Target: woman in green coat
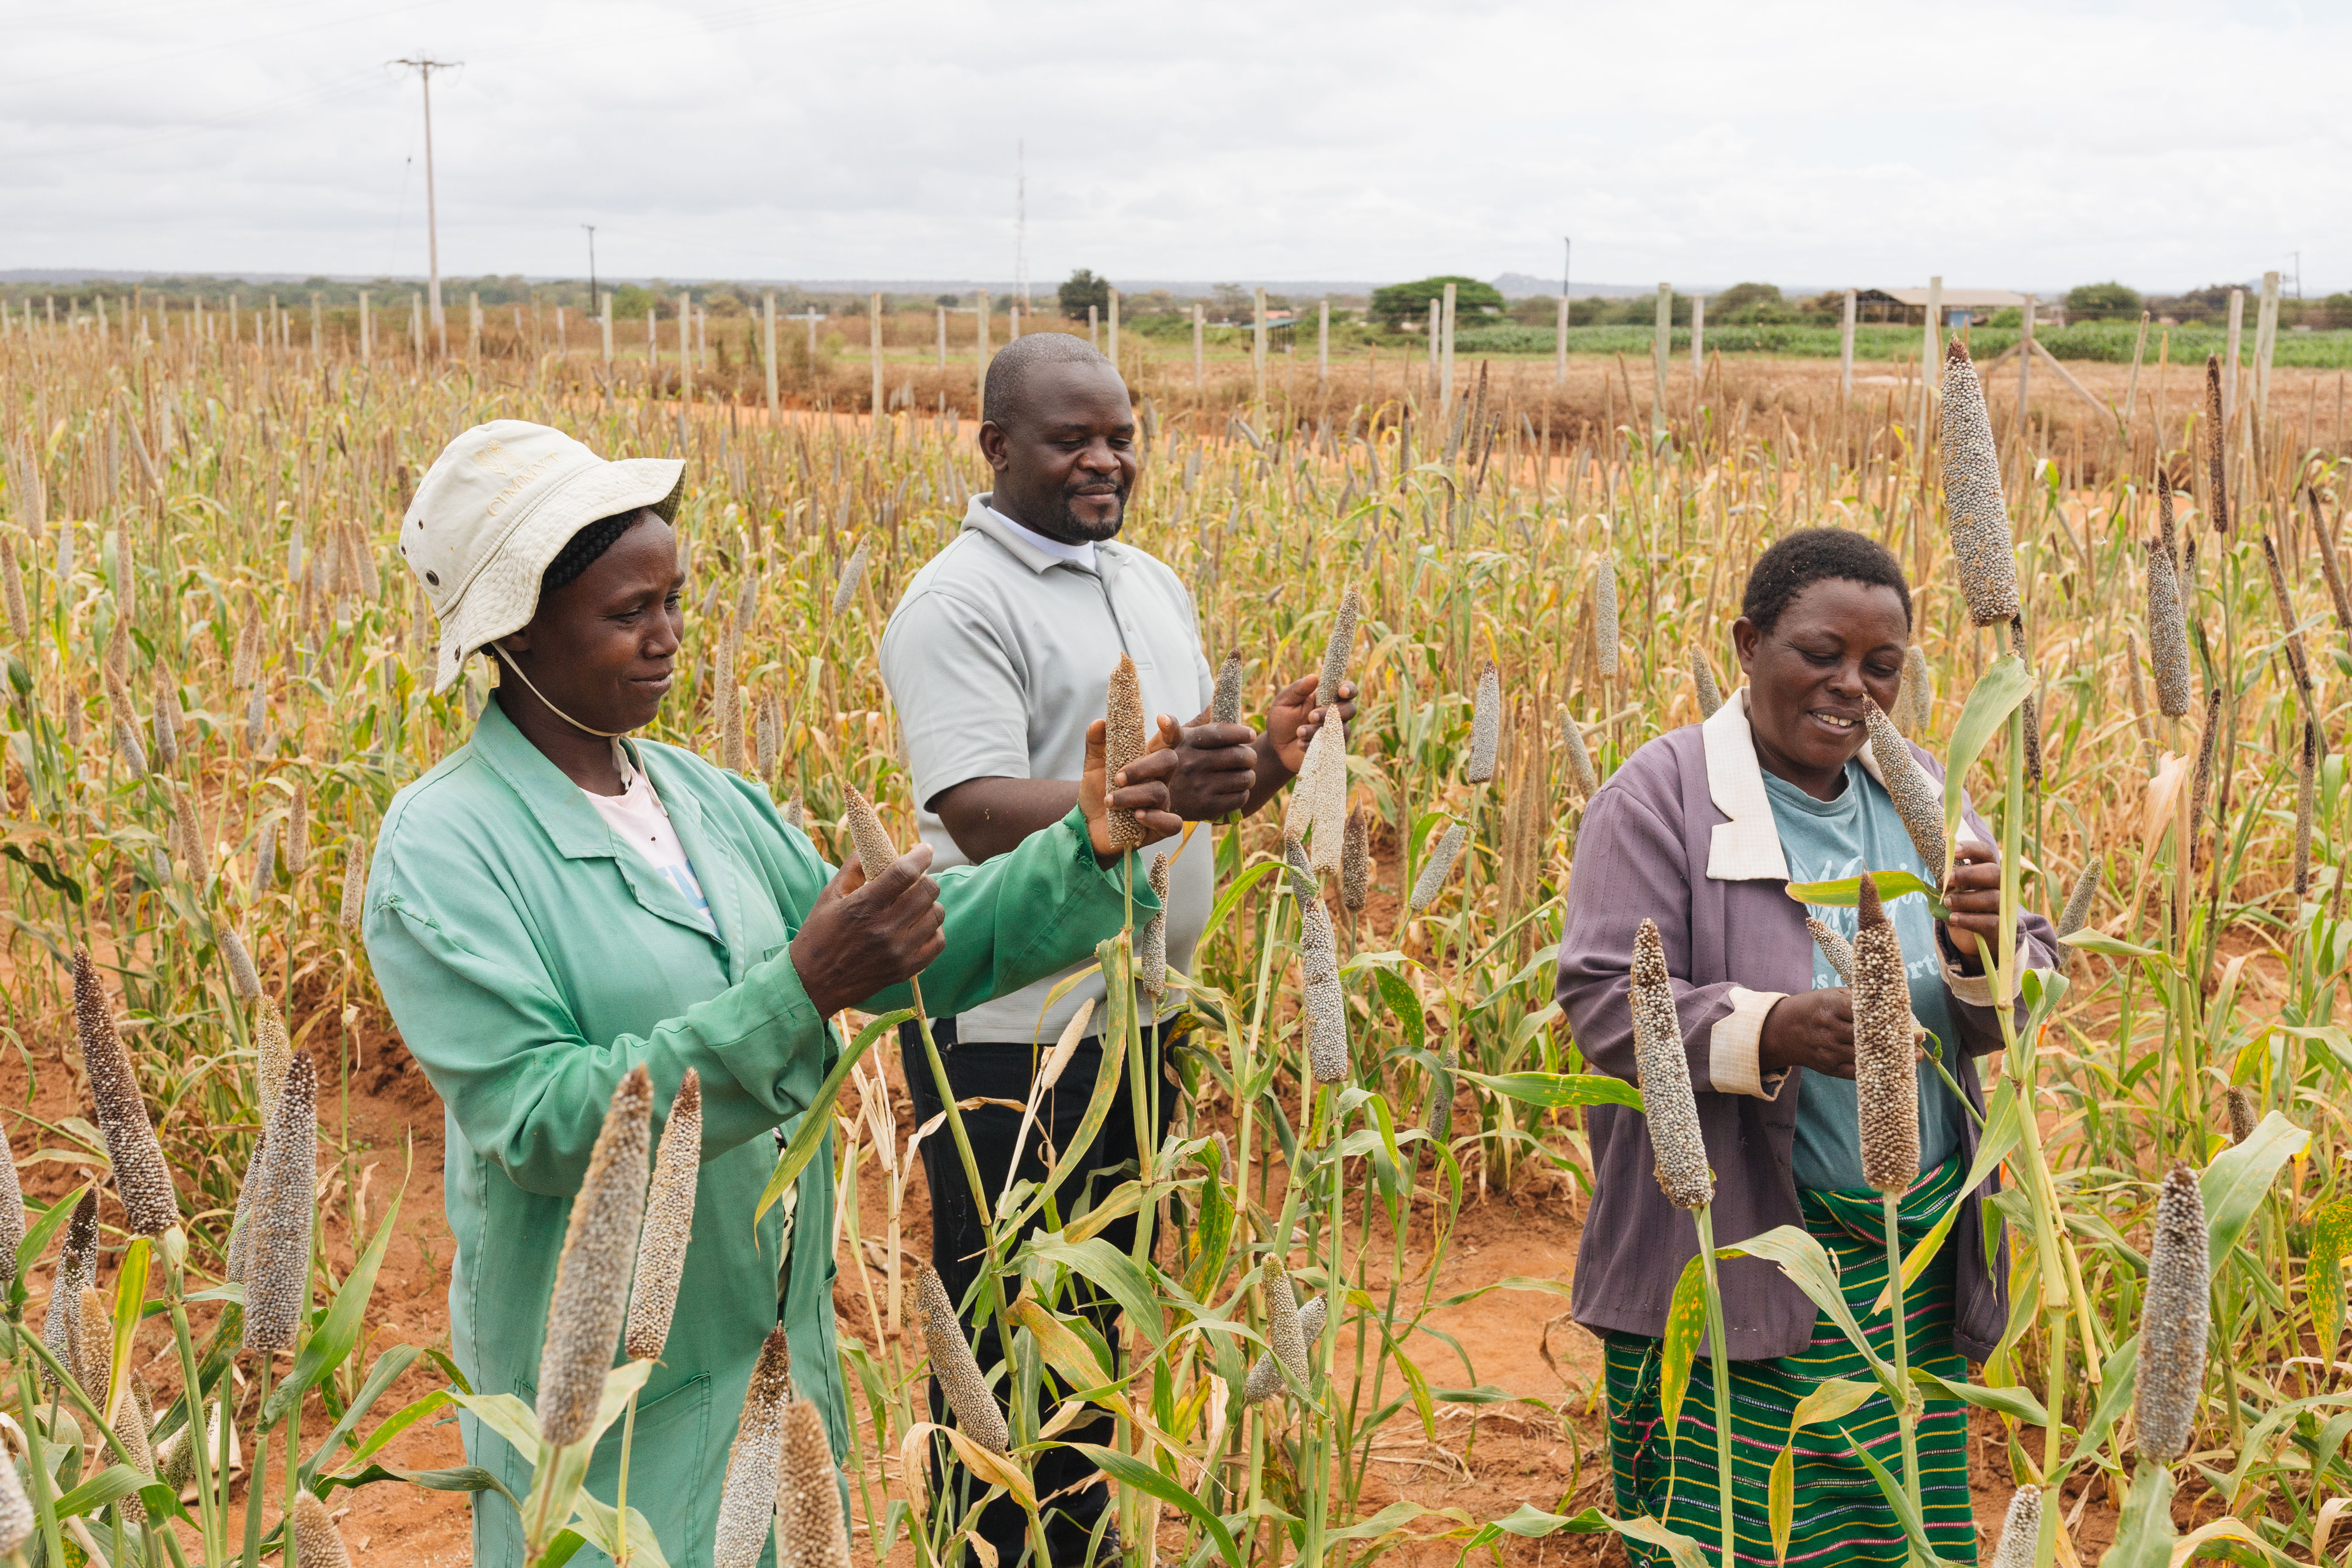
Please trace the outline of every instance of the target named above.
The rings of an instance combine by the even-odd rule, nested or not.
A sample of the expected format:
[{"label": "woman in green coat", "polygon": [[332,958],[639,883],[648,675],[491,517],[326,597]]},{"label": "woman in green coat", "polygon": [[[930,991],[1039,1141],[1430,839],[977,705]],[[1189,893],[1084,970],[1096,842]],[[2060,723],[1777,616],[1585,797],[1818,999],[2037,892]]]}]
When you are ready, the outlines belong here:
[{"label": "woman in green coat", "polygon": [[[1152,757],[1107,790],[1097,727],[1078,808],[1008,855],[928,878],[929,849],[918,847],[869,885],[855,865],[836,873],[756,784],[673,747],[622,738],[655,719],[673,677],[684,624],[673,519],[684,465],[671,460],[604,461],[552,428],[505,420],[467,430],[434,464],[402,524],[401,554],[424,584],[442,628],[436,690],[447,691],[474,651],[494,654],[502,679],[467,744],[397,795],[380,833],[367,886],[364,931],[372,962],[401,1036],[446,1106],[446,1206],[456,1241],[450,1296],[454,1355],[477,1393],[510,1393],[530,1405],[569,1209],[615,1086],[636,1065],[649,1068],[658,1112],[690,1068],[700,1078],[704,1121],[697,1206],[676,1319],[635,1417],[628,1493],[675,1568],[710,1563],[721,1479],[753,1363],[780,1314],[787,1328],[797,1389],[824,1411],[837,1456],[851,1437],[835,1353],[832,1303],[833,1169],[825,1157],[811,1162],[792,1200],[751,1218],[777,1152],[772,1133],[799,1118],[842,1047],[831,1020],[843,1007],[895,1008],[919,972],[933,1011],[960,1011],[1066,967],[1120,926],[1127,908],[1103,816],[1108,805],[1137,811],[1154,838],[1178,829]],[[475,1493],[474,1562],[513,1565],[524,1560],[520,1519],[503,1497]],[[469,1459],[523,1496],[533,1462],[468,1416],[460,1422]],[[613,1502],[620,1460],[617,1426],[597,1446],[587,1489]]]}]

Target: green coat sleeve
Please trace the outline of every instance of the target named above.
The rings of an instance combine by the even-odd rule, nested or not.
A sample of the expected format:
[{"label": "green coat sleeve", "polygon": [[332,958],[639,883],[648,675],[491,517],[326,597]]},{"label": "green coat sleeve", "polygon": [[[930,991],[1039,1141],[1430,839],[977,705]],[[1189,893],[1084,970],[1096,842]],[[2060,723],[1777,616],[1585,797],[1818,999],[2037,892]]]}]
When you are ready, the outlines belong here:
[{"label": "green coat sleeve", "polygon": [[[1096,944],[1121,929],[1128,910],[1121,868],[1103,867],[1095,856],[1082,811],[1076,807],[1057,824],[1031,835],[1013,849],[979,865],[950,868],[937,873],[946,948],[919,977],[925,1003],[934,1016],[946,1016],[1016,990],[1091,957]],[[863,1011],[880,1013],[912,1005],[911,989],[901,984],[860,1004]],[[1142,875],[1135,878],[1135,921],[1139,925],[1160,908]]]},{"label": "green coat sleeve", "polygon": [[372,963],[406,1044],[458,1122],[468,1144],[526,1191],[561,1196],[576,1193],[613,1093],[631,1068],[647,1065],[663,1105],[690,1067],[702,1079],[705,1158],[759,1136],[804,1109],[819,1086],[830,1051],[826,1022],[815,1013],[785,950],[752,967],[739,983],[641,1033],[587,1039],[540,954],[532,931],[543,921],[589,917],[583,911],[520,908],[463,848],[419,835],[389,843],[376,863],[380,888],[369,898],[365,933]]}]

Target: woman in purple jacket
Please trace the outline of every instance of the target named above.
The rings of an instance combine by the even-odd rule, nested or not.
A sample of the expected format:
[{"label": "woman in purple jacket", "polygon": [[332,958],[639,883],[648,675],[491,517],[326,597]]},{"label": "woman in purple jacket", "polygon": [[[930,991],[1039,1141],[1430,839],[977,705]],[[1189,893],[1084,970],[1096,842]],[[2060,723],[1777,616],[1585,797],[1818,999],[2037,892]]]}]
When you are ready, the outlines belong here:
[{"label": "woman in purple jacket", "polygon": [[[1636,1078],[1627,994],[1634,931],[1647,917],[1663,938],[1716,1190],[1715,1233],[1724,1246],[1783,1225],[1803,1226],[1831,1254],[1845,1295],[1884,1356],[1891,1352],[1892,1322],[1872,1308],[1885,1283],[1882,1201],[1861,1174],[1850,996],[1806,929],[1809,913],[1851,939],[1855,911],[1796,903],[1786,884],[1900,868],[1927,878],[1865,746],[1865,700],[1894,707],[1911,632],[1911,595],[1897,562],[1877,542],[1846,530],[1814,529],[1786,535],[1755,563],[1732,633],[1746,682],[1711,719],[1646,744],[1591,799],[1580,833],[1559,970],[1557,994],[1582,1053],[1602,1071]],[[1999,942],[1999,871],[1990,831],[1972,809],[1965,813],[1939,923],[1916,895],[1887,903],[1907,964],[1913,1010],[1959,1094],[1924,1052],[1919,1070],[1921,1176],[1899,1205],[1906,1247],[1958,1204],[1948,1241],[1905,1295],[1911,1363],[1957,1381],[2001,1338],[2007,1318],[1999,1247],[1989,1261],[1981,1190],[1962,1192],[1984,1104],[1976,1059],[2002,1043],[1979,946]],[[1574,1316],[1604,1341],[1616,1499],[1622,1514],[1649,1513],[1709,1547],[1720,1539],[1711,1363],[1700,1355],[1676,1424],[1659,1410],[1660,1341],[1675,1284],[1696,1248],[1696,1226],[1656,1186],[1645,1118],[1626,1108],[1596,1108],[1589,1116],[1596,1188],[1574,1279]],[[1825,1378],[1869,1376],[1842,1331],[1769,1262],[1742,1258],[1721,1271],[1733,1386],[1735,1525],[1740,1560],[1773,1562],[1766,1486],[1798,1400]],[[1837,1431],[1809,1427],[1796,1436],[1794,1524],[1788,1562],[1903,1563],[1904,1531],[1861,1460]],[[1938,1556],[1974,1560],[1963,1406],[1930,1400],[1917,1429],[1927,1528]],[[1899,1438],[1891,1404],[1880,1394],[1837,1425],[1899,1476]],[[2056,949],[2048,922],[2032,915],[2019,921],[2019,963],[2051,968]],[[1937,760],[1912,747],[1931,778],[1942,778]]]}]

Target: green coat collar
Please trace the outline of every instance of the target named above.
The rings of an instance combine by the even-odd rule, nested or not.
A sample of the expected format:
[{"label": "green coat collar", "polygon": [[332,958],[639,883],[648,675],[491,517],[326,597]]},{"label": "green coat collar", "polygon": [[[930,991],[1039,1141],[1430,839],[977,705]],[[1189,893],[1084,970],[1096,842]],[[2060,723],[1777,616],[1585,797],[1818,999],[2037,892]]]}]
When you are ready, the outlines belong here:
[{"label": "green coat collar", "polygon": [[740,890],[729,850],[708,828],[703,810],[686,772],[662,754],[663,748],[624,741],[636,764],[647,772],[679,836],[719,929],[715,937],[667,878],[655,874],[642,856],[628,852],[577,785],[521,732],[495,700],[486,703],[470,742],[478,756],[508,784],[560,853],[569,859],[612,858],[639,905],[652,914],[711,939],[727,956],[730,982],[740,980],[748,964],[728,936],[741,930]]}]

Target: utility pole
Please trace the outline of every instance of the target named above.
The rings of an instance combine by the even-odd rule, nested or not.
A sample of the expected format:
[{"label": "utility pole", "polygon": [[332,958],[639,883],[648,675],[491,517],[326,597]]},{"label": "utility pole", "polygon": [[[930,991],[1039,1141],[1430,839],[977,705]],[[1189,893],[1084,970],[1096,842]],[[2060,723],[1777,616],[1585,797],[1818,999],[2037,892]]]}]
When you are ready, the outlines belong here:
[{"label": "utility pole", "polygon": [[1025,138],[1016,142],[1016,289],[1024,309],[1031,303],[1025,246]]},{"label": "utility pole", "polygon": [[421,51],[418,57],[389,62],[418,70],[422,82],[427,182],[429,294],[431,319],[437,336],[439,352],[446,359],[447,352],[446,322],[442,304],[437,254],[437,222],[430,110],[430,76],[434,70],[456,68],[463,62],[446,62],[425,58]]},{"label": "utility pole", "polygon": [[593,241],[593,237],[597,226],[591,224],[581,224],[588,237],[589,258],[591,266],[591,287],[590,300],[593,309],[598,295]]}]

